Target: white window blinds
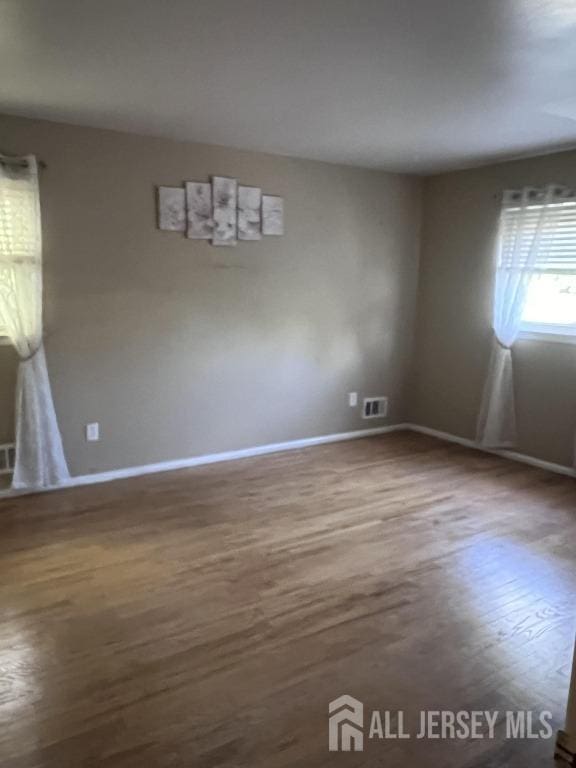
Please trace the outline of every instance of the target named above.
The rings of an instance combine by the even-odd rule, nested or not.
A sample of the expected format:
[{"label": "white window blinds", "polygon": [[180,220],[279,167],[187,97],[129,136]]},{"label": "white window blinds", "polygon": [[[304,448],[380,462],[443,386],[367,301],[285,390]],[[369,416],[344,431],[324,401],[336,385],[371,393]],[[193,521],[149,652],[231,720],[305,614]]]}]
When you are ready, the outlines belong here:
[{"label": "white window blinds", "polygon": [[515,205],[512,192],[502,212],[501,227],[501,241],[499,267],[505,269],[529,269],[534,272],[544,272],[576,274],[576,199],[564,190],[560,190],[552,198],[550,202],[542,203],[539,199],[540,192],[534,191],[533,200],[528,206]]},{"label": "white window blinds", "polygon": [[14,488],[30,489],[57,486],[70,478],[63,450],[53,402],[42,339],[42,247],[37,163],[33,156],[18,158],[0,157],[0,322],[4,323],[7,335],[20,357],[16,389],[16,440],[15,463],[12,484]]}]

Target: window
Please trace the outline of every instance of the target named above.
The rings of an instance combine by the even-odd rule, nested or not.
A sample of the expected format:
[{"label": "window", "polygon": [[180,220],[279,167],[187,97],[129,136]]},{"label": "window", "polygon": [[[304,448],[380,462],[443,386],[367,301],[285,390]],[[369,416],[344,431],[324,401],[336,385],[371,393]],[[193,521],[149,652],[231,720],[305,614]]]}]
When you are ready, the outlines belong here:
[{"label": "window", "polygon": [[[40,220],[36,162],[30,158],[11,158],[0,155],[0,344],[9,343],[7,337],[9,330],[15,335],[16,330],[28,343],[32,328],[37,319],[38,309],[33,300],[36,287],[41,284],[41,248]],[[25,349],[19,354],[26,355]]]},{"label": "window", "polygon": [[512,269],[515,262],[512,254],[519,251],[531,273],[522,319],[521,330],[523,335],[535,334],[561,337],[576,343],[576,200],[546,204],[546,215],[542,217],[544,205],[530,205],[528,211],[513,207],[504,210],[503,216],[501,267]]}]

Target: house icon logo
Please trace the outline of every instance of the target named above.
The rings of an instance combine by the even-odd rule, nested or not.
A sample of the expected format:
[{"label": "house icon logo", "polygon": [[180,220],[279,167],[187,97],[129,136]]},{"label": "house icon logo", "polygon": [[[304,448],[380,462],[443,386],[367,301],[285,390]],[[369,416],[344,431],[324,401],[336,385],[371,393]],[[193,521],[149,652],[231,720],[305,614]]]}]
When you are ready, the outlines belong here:
[{"label": "house icon logo", "polygon": [[363,732],[364,706],[360,701],[348,695],[343,695],[329,703],[329,751],[363,751]]}]

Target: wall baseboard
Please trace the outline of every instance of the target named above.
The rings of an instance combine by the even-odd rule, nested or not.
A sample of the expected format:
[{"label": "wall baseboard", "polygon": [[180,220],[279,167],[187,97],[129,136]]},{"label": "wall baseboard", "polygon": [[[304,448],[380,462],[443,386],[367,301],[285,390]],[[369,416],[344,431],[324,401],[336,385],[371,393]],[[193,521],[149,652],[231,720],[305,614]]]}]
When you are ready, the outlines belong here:
[{"label": "wall baseboard", "polygon": [[346,441],[370,437],[407,429],[407,424],[398,424],[381,427],[326,435],[224,452],[137,466],[91,474],[71,477],[66,483],[56,486],[32,490],[20,490],[10,489],[0,492],[0,499],[33,493],[44,492],[99,483],[157,473],[195,467],[209,464],[229,461],[288,451],[337,442]]},{"label": "wall baseboard", "polygon": [[486,453],[499,456],[518,462],[526,464],[531,466],[567,476],[576,478],[576,469],[562,465],[538,459],[529,455],[509,450],[496,450],[484,448],[473,440],[412,423],[405,424],[406,429],[470,448]]},{"label": "wall baseboard", "polygon": [[0,492],[0,499],[23,495],[107,482],[150,474],[170,471],[288,451],[337,442],[359,439],[400,431],[413,431],[472,449],[495,455],[559,474],[576,478],[576,469],[538,459],[528,455],[508,450],[493,450],[482,448],[473,440],[412,423],[402,423],[383,427],[333,434],[278,443],[237,450],[168,461],[73,477],[63,485],[29,491],[9,489]]}]

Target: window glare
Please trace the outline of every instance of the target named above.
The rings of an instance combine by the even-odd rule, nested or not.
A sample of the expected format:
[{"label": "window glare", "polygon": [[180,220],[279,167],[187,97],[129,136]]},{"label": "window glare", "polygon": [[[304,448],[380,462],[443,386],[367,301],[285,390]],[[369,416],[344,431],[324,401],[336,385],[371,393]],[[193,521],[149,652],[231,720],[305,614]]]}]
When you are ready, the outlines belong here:
[{"label": "window glare", "polygon": [[523,322],[529,323],[574,326],[576,331],[576,275],[568,274],[544,274],[535,275],[532,279],[528,291],[527,299],[523,315]]}]

